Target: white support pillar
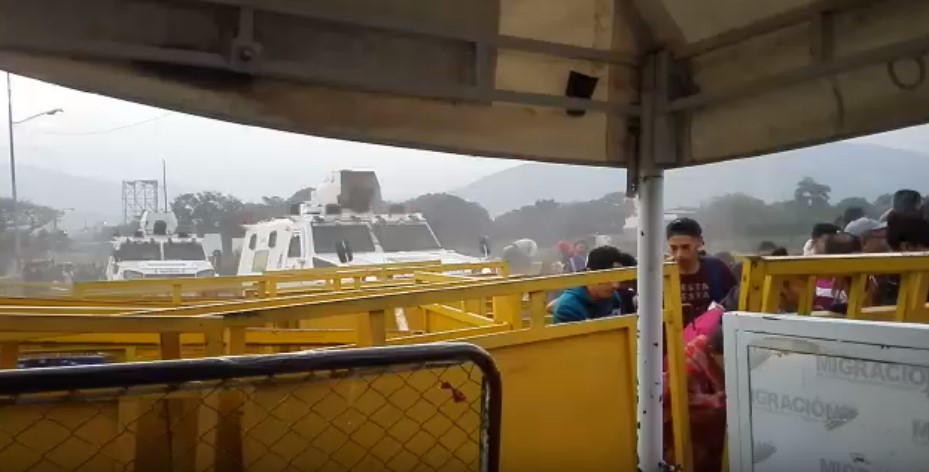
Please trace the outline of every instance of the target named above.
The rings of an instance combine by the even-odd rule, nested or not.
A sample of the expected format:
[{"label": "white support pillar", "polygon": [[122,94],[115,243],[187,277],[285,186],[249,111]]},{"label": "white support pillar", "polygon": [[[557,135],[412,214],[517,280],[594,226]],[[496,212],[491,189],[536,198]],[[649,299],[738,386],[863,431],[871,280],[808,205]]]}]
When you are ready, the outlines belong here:
[{"label": "white support pillar", "polygon": [[663,170],[652,167],[639,169],[638,184],[638,286],[639,292],[638,345],[638,403],[637,407],[639,471],[644,472],[657,472],[662,469],[663,459],[662,377],[663,259],[664,230],[663,225]]},{"label": "white support pillar", "polygon": [[642,70],[641,91],[642,112],[637,161],[629,176],[638,200],[638,272],[639,308],[637,350],[638,382],[637,386],[638,456],[640,472],[661,472],[666,470],[663,458],[663,409],[662,405],[663,337],[663,249],[665,242],[663,219],[664,212],[663,195],[663,168],[677,161],[679,151],[675,145],[676,135],[669,115],[657,113],[667,104],[671,63],[669,53],[662,51],[648,57]]}]

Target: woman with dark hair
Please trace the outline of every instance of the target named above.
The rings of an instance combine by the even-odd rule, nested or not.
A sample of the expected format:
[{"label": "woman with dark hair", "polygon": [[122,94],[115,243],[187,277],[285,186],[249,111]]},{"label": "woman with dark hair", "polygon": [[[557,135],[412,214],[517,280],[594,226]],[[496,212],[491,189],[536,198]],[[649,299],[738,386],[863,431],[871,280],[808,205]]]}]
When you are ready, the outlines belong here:
[{"label": "woman with dark hair", "polygon": [[[726,397],[725,393],[723,332],[721,321],[710,335],[699,335],[687,344],[684,351],[693,459],[693,467],[696,472],[717,472],[721,469],[726,427]],[[663,398],[664,414],[664,439],[665,461],[670,464],[677,463],[673,446],[673,430],[670,383],[665,372]]]}]

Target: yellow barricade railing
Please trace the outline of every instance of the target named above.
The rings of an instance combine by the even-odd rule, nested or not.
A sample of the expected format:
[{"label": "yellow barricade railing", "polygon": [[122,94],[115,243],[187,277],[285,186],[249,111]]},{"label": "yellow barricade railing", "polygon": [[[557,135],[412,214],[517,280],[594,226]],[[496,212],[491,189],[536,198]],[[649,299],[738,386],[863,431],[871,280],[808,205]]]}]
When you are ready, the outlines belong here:
[{"label": "yellow barricade railing", "polygon": [[66,333],[109,333],[113,334],[128,333],[153,333],[159,338],[160,354],[161,359],[181,359],[181,336],[192,333],[199,335],[203,340],[206,354],[211,356],[222,355],[228,352],[224,350],[224,320],[217,317],[184,318],[149,316],[144,317],[134,316],[117,317],[86,315],[16,315],[0,314],[0,366],[7,369],[16,367],[19,353],[19,345],[23,338],[43,337],[43,333],[53,334]]},{"label": "yellow barricade railing", "polygon": [[279,293],[302,293],[365,287],[399,283],[396,278],[405,276],[411,280],[404,282],[411,285],[413,274],[418,271],[439,272],[488,272],[494,275],[507,275],[508,271],[506,264],[500,261],[454,264],[444,264],[429,261],[416,263],[346,266],[288,271],[269,272],[261,275],[245,276],[198,278],[150,279],[123,281],[81,282],[74,284],[73,295],[79,298],[107,298],[120,297],[131,302],[141,297],[157,297],[168,298],[177,306],[186,298],[208,296],[222,296],[236,298],[243,298],[250,295],[259,298],[275,297]]},{"label": "yellow barricade railing", "polygon": [[[224,307],[227,311],[217,310],[212,314],[225,317],[230,332],[239,333],[232,337],[245,339],[247,328],[276,324],[290,323],[312,318],[351,315],[357,316],[357,346],[377,346],[390,344],[387,334],[388,315],[393,309],[411,306],[441,305],[460,300],[493,299],[493,324],[528,333],[536,333],[544,340],[547,328],[545,324],[547,292],[561,290],[575,286],[635,280],[635,269],[619,269],[558,276],[539,277],[497,281],[475,281],[459,287],[434,287],[429,285],[404,291],[380,295],[362,295],[339,301],[319,301],[297,296],[281,300],[259,300],[238,302]],[[689,413],[686,392],[686,375],[684,364],[683,326],[680,287],[677,266],[669,264],[666,268],[665,315],[668,336],[669,380],[672,390],[672,414],[675,436],[675,449],[685,470],[692,470],[689,434]],[[463,339],[457,330],[430,336],[429,341]],[[179,316],[196,314],[191,308],[176,308],[163,311]],[[529,313],[522,313],[522,300],[528,298]],[[635,339],[630,342],[630,358],[635,359]],[[524,314],[528,320],[529,327],[524,329]],[[421,337],[413,342],[426,342]]]},{"label": "yellow barricade railing", "polygon": [[51,282],[36,282],[24,281],[12,278],[0,278],[0,297],[46,297],[53,298],[70,297],[72,294],[72,288],[70,284]]},{"label": "yellow barricade railing", "polygon": [[[0,315],[0,342],[6,367],[14,367],[21,343],[41,344],[48,341],[64,339],[79,345],[101,341],[101,333],[113,335],[113,339],[157,344],[160,358],[169,359],[181,357],[184,345],[202,343],[205,351],[200,355],[245,354],[248,346],[288,346],[295,348],[322,344],[340,337],[335,344],[375,346],[467,339],[505,355],[509,346],[530,346],[558,341],[570,344],[606,332],[622,334],[622,365],[607,371],[622,375],[622,398],[616,400],[628,422],[614,426],[616,433],[629,440],[627,453],[634,451],[636,336],[634,315],[588,322],[554,326],[546,326],[546,293],[576,286],[635,280],[635,268],[556,276],[509,279],[493,279],[425,276],[431,279],[448,281],[398,287],[257,299],[238,300],[208,305],[149,310],[135,314],[114,316],[48,315]],[[669,375],[675,450],[684,470],[691,470],[690,435],[682,334],[681,298],[677,266],[666,265],[664,302],[668,337]],[[421,307],[462,323],[464,327],[450,331],[413,334],[395,331],[388,320],[395,309]],[[285,328],[306,320],[322,319],[334,316],[347,316],[355,319],[353,329],[323,331]],[[492,300],[493,309],[487,318],[456,305],[469,300]],[[589,350],[578,346],[572,355],[583,357]],[[598,371],[604,367],[599,360],[587,359]],[[626,457],[615,459],[623,464],[635,462]]]},{"label": "yellow barricade railing", "polygon": [[[853,319],[889,321],[929,322],[929,308],[926,304],[929,296],[929,253],[910,253],[906,254],[863,254],[832,256],[800,257],[748,257],[743,265],[742,282],[739,305],[741,310],[754,312],[769,313],[785,310],[805,315],[813,314],[816,285],[818,280],[828,279],[836,282],[847,295],[847,317]],[[881,306],[871,301],[876,277],[891,277],[899,280],[897,302],[894,306]],[[782,307],[782,295],[791,290],[800,293],[795,307]]]}]

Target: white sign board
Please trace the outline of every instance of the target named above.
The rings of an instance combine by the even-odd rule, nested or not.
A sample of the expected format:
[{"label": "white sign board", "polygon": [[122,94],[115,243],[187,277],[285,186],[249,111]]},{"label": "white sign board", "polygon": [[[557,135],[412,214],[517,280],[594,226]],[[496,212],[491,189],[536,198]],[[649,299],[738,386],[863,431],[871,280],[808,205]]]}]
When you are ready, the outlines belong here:
[{"label": "white sign board", "polygon": [[724,318],[730,470],[766,472],[795,471],[850,472],[929,471],[929,325],[878,323],[793,316],[730,314]]}]

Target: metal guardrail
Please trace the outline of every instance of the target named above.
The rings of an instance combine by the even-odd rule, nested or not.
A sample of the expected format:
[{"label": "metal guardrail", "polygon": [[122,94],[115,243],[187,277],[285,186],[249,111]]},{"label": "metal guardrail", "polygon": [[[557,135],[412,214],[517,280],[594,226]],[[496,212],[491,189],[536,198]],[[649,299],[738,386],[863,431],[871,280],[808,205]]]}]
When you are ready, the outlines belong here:
[{"label": "metal guardrail", "polygon": [[491,261],[451,264],[442,264],[438,260],[397,264],[386,264],[333,267],[269,272],[259,275],[200,278],[149,279],[122,281],[81,282],[74,284],[72,296],[80,298],[120,298],[135,301],[142,297],[164,298],[180,305],[185,300],[195,300],[202,297],[223,298],[243,298],[250,297],[261,298],[276,297],[279,293],[310,292],[350,289],[359,289],[397,283],[396,277],[411,279],[405,283],[413,283],[413,274],[420,271],[435,272],[481,272],[486,271],[503,276],[508,276],[507,264],[502,261]]},{"label": "metal guardrail", "polygon": [[[743,269],[739,308],[744,311],[774,313],[780,310],[794,311],[806,315],[814,313],[814,291],[817,280],[830,280],[847,294],[847,317],[854,319],[885,321],[929,322],[929,307],[926,303],[929,296],[929,253],[907,253],[903,254],[862,254],[807,257],[747,257]],[[883,306],[871,300],[871,292],[875,287],[876,277],[892,278],[899,283],[896,304]],[[782,295],[788,282],[793,286],[799,297],[795,307],[783,307]]]},{"label": "metal guardrail", "polygon": [[449,343],[416,346],[320,351],[306,353],[24,370],[0,372],[0,452],[4,471],[65,470],[132,470],[141,472],[203,470],[231,471],[390,470],[467,470],[491,472],[499,471],[502,398],[501,377],[488,352],[470,344]]},{"label": "metal guardrail", "polygon": [[[140,345],[131,355],[137,360],[150,358],[175,359],[207,355],[242,355],[259,346],[285,345],[297,350],[318,343],[318,334],[302,329],[293,329],[294,323],[347,315],[352,322],[351,332],[343,333],[343,342],[353,342],[355,346],[409,345],[471,338],[490,349],[514,345],[552,341],[585,333],[602,325],[621,326],[630,348],[628,359],[635,359],[634,338],[634,316],[597,322],[551,327],[545,323],[547,292],[574,286],[635,280],[636,269],[628,268],[556,276],[513,279],[492,278],[416,285],[398,290],[372,290],[362,293],[340,292],[329,295],[308,295],[236,301],[212,306],[162,309],[146,315],[112,316],[60,316],[18,315],[0,316],[0,333],[8,340],[0,343],[0,361],[10,368],[15,366],[19,349],[65,350],[65,344],[43,345],[45,337],[58,337],[77,348],[101,349],[87,337],[113,332],[126,345],[135,345],[139,340],[124,338],[125,333],[154,333],[157,337],[145,342],[158,349],[153,355]],[[666,278],[664,300],[668,350],[674,443],[683,470],[692,470],[689,449],[689,416],[683,354],[681,296],[676,265],[667,264],[664,269]],[[492,301],[493,309],[488,315],[492,325],[398,337],[391,333],[388,318],[395,308],[419,307],[421,311],[440,305],[470,314],[474,311],[466,305],[473,300]],[[196,429],[172,437],[206,435],[214,438],[218,433]],[[621,428],[634,438],[633,414]],[[179,400],[179,409],[181,417],[189,406]],[[634,399],[634,390],[617,392]],[[138,410],[138,400],[125,407]],[[244,448],[253,452],[261,444]],[[634,385],[633,379],[619,380]],[[0,409],[0,425],[5,416]],[[115,400],[118,408],[126,403]],[[172,457],[167,452],[157,457]],[[0,448],[6,442],[0,436]],[[204,349],[191,352],[198,345]],[[238,437],[239,433],[223,433]]]}]

